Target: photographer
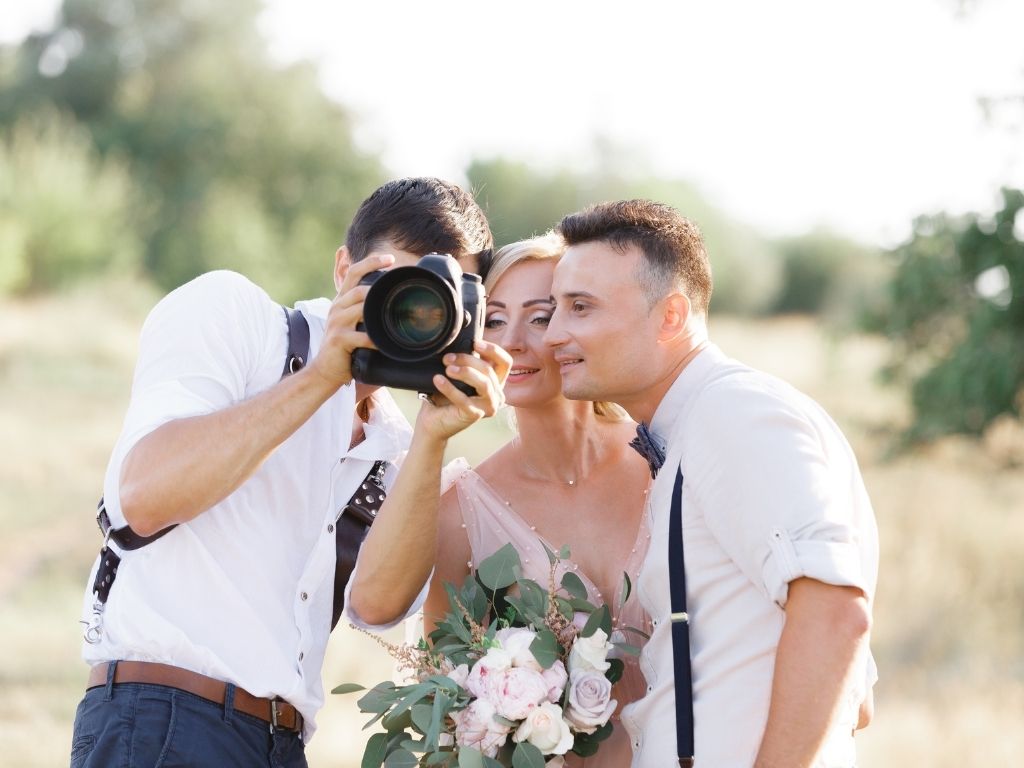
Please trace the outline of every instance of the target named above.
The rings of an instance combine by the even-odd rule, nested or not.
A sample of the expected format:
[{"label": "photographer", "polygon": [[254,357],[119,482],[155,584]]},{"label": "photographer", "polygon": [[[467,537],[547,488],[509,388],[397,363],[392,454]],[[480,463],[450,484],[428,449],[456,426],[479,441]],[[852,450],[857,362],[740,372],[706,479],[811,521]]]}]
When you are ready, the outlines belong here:
[{"label": "photographer", "polygon": [[[385,389],[352,381],[352,351],[375,346],[358,327],[369,287],[359,283],[372,271],[416,263],[423,253],[449,253],[469,272],[493,245],[484,214],[466,192],[441,180],[421,178],[389,182],[363,202],[334,261],[335,299],[300,302],[298,324],[261,289],[234,272],[209,272],[171,293],[155,306],[144,326],[128,412],[103,483],[108,544],[93,568],[83,605],[84,659],[92,666],[88,688],[76,714],[71,757],[72,766],[172,763],[199,766],[305,766],[304,746],[315,730],[314,718],[323,702],[321,666],[343,580],[335,584],[339,552],[354,545],[349,511],[385,496],[359,493],[378,481],[394,487],[395,499],[385,500],[366,546],[386,547],[387,538],[412,534],[397,518],[410,497],[426,507],[437,504],[440,464],[433,451],[451,435],[496,409],[508,363],[503,352],[483,343],[476,348],[481,357],[461,353],[445,360],[447,374],[476,393],[469,397],[440,375],[432,381],[446,402],[425,404],[417,421],[416,448],[398,472],[410,440],[410,428]],[[345,609],[349,620],[364,626],[380,624],[379,615],[414,611],[422,600],[377,608],[370,588],[361,591]],[[294,349],[308,326],[308,361]]]}]

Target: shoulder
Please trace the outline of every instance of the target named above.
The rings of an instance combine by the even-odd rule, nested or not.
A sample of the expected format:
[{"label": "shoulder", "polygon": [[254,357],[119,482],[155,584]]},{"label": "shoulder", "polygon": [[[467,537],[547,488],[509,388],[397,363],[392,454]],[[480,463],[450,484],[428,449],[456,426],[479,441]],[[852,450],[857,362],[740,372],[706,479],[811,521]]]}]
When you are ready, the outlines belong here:
[{"label": "shoulder", "polygon": [[167,294],[152,310],[147,322],[158,322],[164,320],[185,322],[198,319],[206,319],[220,315],[263,315],[271,311],[277,311],[277,305],[263,289],[241,274],[226,270],[219,270],[200,275]]}]

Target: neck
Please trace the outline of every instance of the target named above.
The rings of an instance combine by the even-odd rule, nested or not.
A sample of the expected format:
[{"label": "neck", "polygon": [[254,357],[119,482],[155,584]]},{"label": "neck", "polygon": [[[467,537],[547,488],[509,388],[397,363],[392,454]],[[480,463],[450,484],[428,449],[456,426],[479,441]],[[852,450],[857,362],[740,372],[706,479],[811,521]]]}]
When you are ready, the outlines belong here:
[{"label": "neck", "polygon": [[524,472],[537,479],[564,482],[571,485],[588,475],[592,467],[602,459],[606,450],[599,435],[602,426],[589,401],[572,401],[562,398],[558,398],[543,407],[516,408],[518,434],[514,441],[516,449],[520,451]]},{"label": "neck", "polygon": [[705,336],[681,356],[676,356],[654,381],[633,397],[624,398],[618,402],[635,421],[650,424],[662,400],[682,372],[689,364],[708,344],[709,340]]}]

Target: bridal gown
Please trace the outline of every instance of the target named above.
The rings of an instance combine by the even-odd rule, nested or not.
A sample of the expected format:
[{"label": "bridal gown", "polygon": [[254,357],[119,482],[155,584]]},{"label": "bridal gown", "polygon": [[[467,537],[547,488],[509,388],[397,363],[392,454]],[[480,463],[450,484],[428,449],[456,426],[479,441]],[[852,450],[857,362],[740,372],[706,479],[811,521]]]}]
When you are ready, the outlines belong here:
[{"label": "bridal gown", "polygon": [[[502,497],[464,462],[453,462],[445,472],[451,478],[454,473],[459,503],[472,554],[472,567],[510,542],[520,555],[524,577],[534,580],[544,588],[549,583],[550,564],[544,545],[556,553],[564,542],[547,542],[516,511],[514,502]],[[613,686],[612,695],[619,704],[612,718],[613,732],[601,745],[596,755],[585,759],[572,754],[566,755],[566,766],[592,768],[628,768],[632,757],[628,735],[619,718],[623,706],[643,696],[646,690],[646,682],[636,656],[614,652],[609,655],[621,658],[625,666],[622,678]],[[613,595],[602,595],[593,582],[570,558],[560,563],[555,579],[557,584],[566,570],[574,572],[586,587],[589,601],[596,605],[607,604],[613,613],[613,640],[620,640],[641,647],[645,639],[636,633],[615,631],[616,626],[632,627],[650,633],[650,621],[634,594],[616,614],[625,584],[620,579]],[[633,548],[623,566],[634,586],[649,543],[650,536],[646,514],[641,517]],[[579,510],[581,522],[585,521],[585,511]]]}]

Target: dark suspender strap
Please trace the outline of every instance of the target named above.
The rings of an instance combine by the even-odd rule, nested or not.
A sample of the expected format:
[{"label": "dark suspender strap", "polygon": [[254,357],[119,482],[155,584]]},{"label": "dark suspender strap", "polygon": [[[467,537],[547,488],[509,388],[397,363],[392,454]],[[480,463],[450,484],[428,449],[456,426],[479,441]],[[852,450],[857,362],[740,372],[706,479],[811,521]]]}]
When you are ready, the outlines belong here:
[{"label": "dark suspender strap", "polygon": [[690,648],[689,617],[687,611],[687,599],[682,517],[682,499],[683,477],[681,470],[678,470],[672,497],[669,528],[669,567],[672,645],[675,685],[677,750],[680,768],[689,768],[694,765],[694,730],[692,674]]},{"label": "dark suspender strap", "polygon": [[308,323],[301,311],[289,308],[283,307],[287,319],[288,329],[288,348],[282,378],[299,370],[308,362],[310,338]]},{"label": "dark suspender strap", "polygon": [[370,526],[373,522],[385,499],[384,474],[388,465],[385,461],[377,460],[343,510],[336,524],[336,563],[331,630],[338,624],[344,608],[344,594],[346,586],[355,566],[359,550]]},{"label": "dark suspender strap", "polygon": [[[101,564],[94,582],[94,590],[100,603],[105,603],[119,563],[120,558],[109,550],[106,543],[111,540],[123,551],[132,551],[147,545],[159,539],[175,528],[177,524],[169,526],[150,536],[142,536],[136,533],[128,525],[118,529],[113,528],[104,504],[105,499],[101,498],[98,505],[96,520],[104,539]],[[310,337],[308,323],[301,312],[287,307],[282,307],[287,319],[288,333],[287,353],[282,378],[301,369],[308,359]]]}]

